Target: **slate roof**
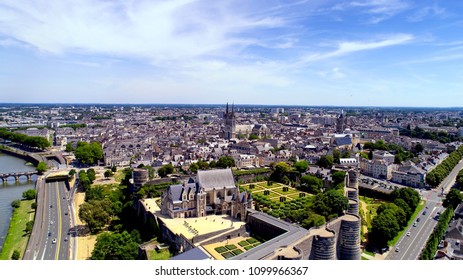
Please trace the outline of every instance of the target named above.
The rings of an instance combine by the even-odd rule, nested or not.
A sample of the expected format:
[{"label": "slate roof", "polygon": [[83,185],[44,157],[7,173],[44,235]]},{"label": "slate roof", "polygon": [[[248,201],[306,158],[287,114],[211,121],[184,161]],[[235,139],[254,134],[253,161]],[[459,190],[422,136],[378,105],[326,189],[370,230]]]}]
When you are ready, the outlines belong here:
[{"label": "slate roof", "polygon": [[210,259],[208,255],[202,251],[199,247],[196,247],[176,256],[175,256],[169,259],[171,260],[205,260]]},{"label": "slate roof", "polygon": [[196,193],[197,190],[196,185],[195,183],[188,183],[184,189],[184,186],[182,184],[174,185],[172,185],[167,188],[167,192],[168,192],[171,194],[172,198],[172,200],[174,203],[182,201],[182,195],[184,190],[188,193],[192,192]]},{"label": "slate roof", "polygon": [[337,146],[350,145],[352,144],[352,140],[351,138],[347,136],[348,137],[337,137],[335,138],[335,142]]},{"label": "slate roof", "polygon": [[198,170],[197,176],[197,180],[199,187],[204,188],[206,191],[214,189],[232,188],[236,188],[234,177],[231,169],[218,169],[214,170]]}]

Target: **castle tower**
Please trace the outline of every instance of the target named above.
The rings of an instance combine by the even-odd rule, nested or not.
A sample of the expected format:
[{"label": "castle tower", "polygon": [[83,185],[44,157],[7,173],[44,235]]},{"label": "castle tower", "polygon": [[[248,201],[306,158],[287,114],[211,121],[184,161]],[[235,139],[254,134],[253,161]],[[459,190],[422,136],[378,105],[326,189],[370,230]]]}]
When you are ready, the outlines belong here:
[{"label": "castle tower", "polygon": [[228,102],[226,106],[226,111],[224,116],[225,120],[225,125],[223,133],[223,137],[228,140],[236,137],[236,122],[234,112],[234,103],[232,106],[231,112],[229,111],[229,107]]}]

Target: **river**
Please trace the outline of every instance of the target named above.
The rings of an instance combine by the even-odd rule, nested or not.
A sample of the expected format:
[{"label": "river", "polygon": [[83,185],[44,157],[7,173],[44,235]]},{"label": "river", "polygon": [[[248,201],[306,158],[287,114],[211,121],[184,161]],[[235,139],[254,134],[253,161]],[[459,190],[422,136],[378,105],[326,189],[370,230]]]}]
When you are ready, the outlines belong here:
[{"label": "river", "polygon": [[[26,176],[22,176],[19,183],[16,183],[14,178],[9,178],[7,182],[2,184],[0,179],[0,251],[2,249],[8,230],[12,212],[11,201],[22,198],[22,192],[35,187],[35,181],[36,177],[34,174],[32,182],[27,182]],[[5,173],[27,171],[31,171],[35,170],[35,167],[26,165],[26,161],[0,152],[0,173]]]}]

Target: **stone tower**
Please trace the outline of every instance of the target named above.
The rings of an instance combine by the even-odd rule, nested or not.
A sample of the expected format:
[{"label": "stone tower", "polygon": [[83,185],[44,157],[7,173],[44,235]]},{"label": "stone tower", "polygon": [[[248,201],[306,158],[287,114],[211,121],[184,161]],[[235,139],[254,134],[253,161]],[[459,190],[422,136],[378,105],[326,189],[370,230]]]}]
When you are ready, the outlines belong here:
[{"label": "stone tower", "polygon": [[340,115],[339,116],[336,121],[336,133],[343,133],[347,126],[347,118],[342,110]]},{"label": "stone tower", "polygon": [[230,140],[231,138],[235,138],[236,136],[236,122],[234,112],[234,103],[232,106],[231,112],[229,111],[229,107],[228,103],[227,103],[225,115],[224,114],[225,121],[225,125],[224,129],[223,134],[224,139]]}]

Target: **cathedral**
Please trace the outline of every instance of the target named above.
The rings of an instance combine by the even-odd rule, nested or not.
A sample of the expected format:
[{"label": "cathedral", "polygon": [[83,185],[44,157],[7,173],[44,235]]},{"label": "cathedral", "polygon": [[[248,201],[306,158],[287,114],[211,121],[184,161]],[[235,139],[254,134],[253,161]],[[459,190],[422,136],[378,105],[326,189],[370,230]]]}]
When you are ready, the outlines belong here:
[{"label": "cathedral", "polygon": [[227,103],[225,112],[224,117],[224,127],[221,133],[222,137],[227,140],[234,138],[248,138],[252,134],[253,134],[260,138],[270,138],[270,129],[264,124],[248,124],[236,125],[236,118],[234,110],[234,103],[232,106],[230,112],[228,103]]},{"label": "cathedral", "polygon": [[231,112],[229,111],[229,107],[228,102],[226,106],[226,111],[224,116],[225,122],[225,126],[223,132],[223,138],[229,140],[232,138],[236,138],[236,122],[234,110],[234,103],[232,106]]}]

